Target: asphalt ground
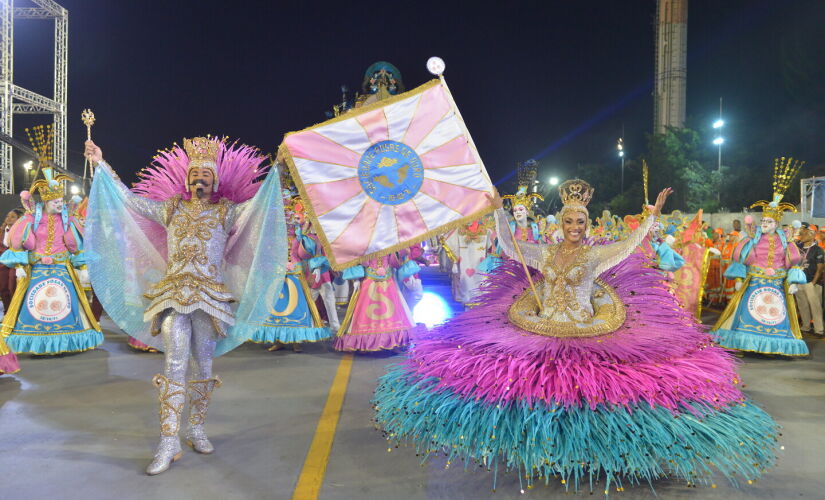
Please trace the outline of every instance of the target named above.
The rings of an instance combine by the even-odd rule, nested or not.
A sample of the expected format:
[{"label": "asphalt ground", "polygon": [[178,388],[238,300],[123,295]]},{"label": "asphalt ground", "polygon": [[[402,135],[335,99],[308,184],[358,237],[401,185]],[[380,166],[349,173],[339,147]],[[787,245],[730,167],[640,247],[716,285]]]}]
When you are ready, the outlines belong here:
[{"label": "asphalt ground", "polygon": [[[287,349],[269,353],[263,345],[247,344],[216,360],[215,369],[224,385],[215,391],[206,427],[217,451],[212,455],[200,455],[186,448],[182,459],[161,475],[149,478],[144,473],[158,439],[157,395],[150,378],[162,370],[162,355],[134,351],[111,322],[104,319],[105,341],[100,348],[83,353],[53,357],[20,356],[22,370],[17,374],[0,376],[0,499],[178,498],[203,500],[210,499],[470,499],[553,498],[575,494],[556,481],[523,492],[515,473],[499,473],[496,492],[492,491],[492,474],[473,466],[450,465],[437,458],[422,464],[412,448],[391,448],[372,424],[370,400],[378,378],[399,355],[392,353],[341,355],[325,343],[306,345],[300,354]],[[778,465],[755,484],[733,488],[721,477],[714,488],[665,481],[628,488],[610,497],[629,499],[764,499],[825,498],[825,431],[825,341],[810,337],[811,357],[793,360],[752,355],[742,356],[740,369],[746,393],[783,425],[782,452]],[[425,277],[425,290],[443,292],[447,281],[437,275]],[[713,312],[702,319],[712,324]]]}]

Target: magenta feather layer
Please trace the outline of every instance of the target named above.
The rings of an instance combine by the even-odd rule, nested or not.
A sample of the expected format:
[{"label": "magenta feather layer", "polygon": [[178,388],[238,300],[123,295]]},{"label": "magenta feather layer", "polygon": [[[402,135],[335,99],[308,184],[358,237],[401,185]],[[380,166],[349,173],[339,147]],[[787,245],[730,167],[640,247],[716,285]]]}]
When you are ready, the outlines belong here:
[{"label": "magenta feather layer", "polygon": [[[269,158],[253,146],[242,145],[235,142],[230,144],[223,140],[212,138],[213,142],[219,143],[217,162],[218,189],[213,194],[214,202],[223,197],[235,203],[243,202],[252,198],[260,187],[260,183],[255,181],[260,179],[267,173],[268,167],[263,164]],[[192,196],[186,184],[189,159],[184,149],[175,144],[172,149],[159,152],[154,158],[152,164],[137,174],[142,179],[133,186],[133,191],[150,199],[163,201],[178,195],[187,200]]]},{"label": "magenta feather layer", "polygon": [[[616,291],[626,306],[626,322],[614,333],[592,338],[556,338],[530,334],[508,322],[508,310],[516,296],[530,288],[525,274],[517,262],[508,260],[483,286],[478,306],[417,338],[412,356],[405,362],[407,374],[412,380],[436,379],[438,383],[432,390],[446,388],[462,396],[491,403],[503,401],[551,402],[569,407],[588,406],[592,409],[601,404],[618,405],[631,408],[640,403],[664,407],[676,414],[686,401],[716,410],[745,399],[736,386],[739,382],[732,356],[712,344],[710,336],[702,330],[689,313],[680,308],[661,274],[647,264],[643,256],[635,254],[602,275],[602,279]],[[541,279],[541,273],[533,271],[534,279]]]},{"label": "magenta feather layer", "polygon": [[[214,138],[210,139],[219,144],[216,165],[218,185],[212,196],[212,202],[224,198],[236,203],[242,203],[252,198],[257,192],[261,185],[260,181],[267,173],[269,166],[265,164],[268,157],[255,147],[239,144],[238,142],[228,143],[224,140]],[[154,157],[150,166],[145,168],[138,173],[140,180],[131,188],[135,193],[155,201],[164,201],[179,195],[185,200],[191,199],[187,184],[187,176],[189,160],[183,147],[176,145],[168,150],[161,151]],[[137,223],[163,257],[167,257],[165,228],[148,219],[138,218]]]}]

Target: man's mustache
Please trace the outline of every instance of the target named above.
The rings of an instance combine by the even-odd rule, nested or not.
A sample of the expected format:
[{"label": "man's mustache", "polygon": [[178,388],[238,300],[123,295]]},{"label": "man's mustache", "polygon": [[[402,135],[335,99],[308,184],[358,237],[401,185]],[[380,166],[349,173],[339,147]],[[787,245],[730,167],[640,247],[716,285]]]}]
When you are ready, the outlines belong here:
[{"label": "man's mustache", "polygon": [[196,179],[189,184],[190,188],[192,186],[200,185],[205,187],[209,185],[206,180],[200,179]]}]

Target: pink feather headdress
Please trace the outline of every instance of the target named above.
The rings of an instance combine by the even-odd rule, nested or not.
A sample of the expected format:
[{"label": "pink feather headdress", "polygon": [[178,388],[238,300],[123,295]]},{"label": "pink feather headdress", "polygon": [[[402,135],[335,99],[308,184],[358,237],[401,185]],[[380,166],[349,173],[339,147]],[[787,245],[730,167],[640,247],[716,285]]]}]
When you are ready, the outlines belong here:
[{"label": "pink feather headdress", "polygon": [[[211,140],[218,144],[217,163],[218,190],[213,194],[213,199],[226,198],[235,203],[243,202],[253,197],[261,183],[255,182],[268,171],[269,165],[263,165],[268,158],[255,147],[240,144],[236,141],[229,145],[224,138],[210,137]],[[145,168],[138,173],[140,180],[133,186],[133,191],[150,199],[161,201],[169,199],[180,194],[184,200],[192,197],[186,185],[189,159],[184,149],[176,143],[171,149],[158,152],[150,166]]]}]

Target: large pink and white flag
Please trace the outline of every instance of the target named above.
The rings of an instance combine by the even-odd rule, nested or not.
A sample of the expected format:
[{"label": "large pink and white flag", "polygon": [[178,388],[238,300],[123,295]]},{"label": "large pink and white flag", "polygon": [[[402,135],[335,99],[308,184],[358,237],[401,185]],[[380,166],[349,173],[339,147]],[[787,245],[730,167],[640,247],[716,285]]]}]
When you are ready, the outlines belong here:
[{"label": "large pink and white flag", "polygon": [[485,194],[494,192],[491,183],[448,89],[441,80],[434,80],[413,90],[352,111],[321,124],[286,135],[281,151],[333,269],[339,270],[396,251],[462,224],[473,222],[493,209]]}]

